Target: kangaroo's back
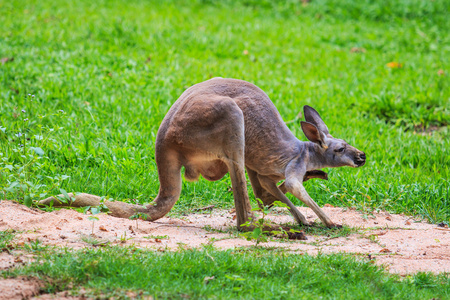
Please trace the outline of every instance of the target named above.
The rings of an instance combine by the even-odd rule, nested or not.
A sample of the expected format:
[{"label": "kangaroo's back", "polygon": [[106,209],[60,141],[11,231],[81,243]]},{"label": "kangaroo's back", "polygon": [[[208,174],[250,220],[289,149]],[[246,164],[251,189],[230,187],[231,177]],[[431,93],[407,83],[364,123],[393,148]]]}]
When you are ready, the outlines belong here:
[{"label": "kangaroo's back", "polygon": [[[291,159],[293,154],[297,152],[296,145],[297,140],[285,124],[275,106],[265,92],[255,85],[245,81],[235,79],[219,78],[214,78],[209,80],[195,85],[186,90],[173,105],[166,116],[160,128],[161,138],[166,138],[164,127],[169,127],[176,123],[178,118],[184,115],[188,108],[195,103],[201,101],[202,105],[206,102],[217,103],[217,99],[228,98],[233,100],[243,113],[244,119],[245,143],[245,162],[246,166],[264,173],[273,173],[274,166],[279,165],[279,169],[284,169],[284,165]],[[202,113],[200,110],[196,118],[203,118]],[[266,166],[270,166],[270,170],[264,170]]]}]

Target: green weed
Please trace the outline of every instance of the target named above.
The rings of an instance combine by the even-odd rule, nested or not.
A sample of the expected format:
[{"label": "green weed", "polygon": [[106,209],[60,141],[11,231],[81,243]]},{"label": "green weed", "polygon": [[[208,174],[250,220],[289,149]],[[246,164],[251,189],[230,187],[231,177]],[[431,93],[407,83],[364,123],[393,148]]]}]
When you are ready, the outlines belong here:
[{"label": "green weed", "polygon": [[3,251],[5,250],[3,249],[7,249],[10,244],[10,242],[14,239],[16,232],[13,230],[7,230],[3,231],[0,231],[0,250]]}]

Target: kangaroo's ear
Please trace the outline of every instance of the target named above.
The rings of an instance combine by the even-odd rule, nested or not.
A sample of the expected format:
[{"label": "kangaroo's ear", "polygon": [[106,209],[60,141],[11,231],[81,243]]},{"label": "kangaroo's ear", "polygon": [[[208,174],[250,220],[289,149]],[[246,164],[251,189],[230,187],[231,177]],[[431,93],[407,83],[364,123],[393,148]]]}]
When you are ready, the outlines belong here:
[{"label": "kangaroo's ear", "polygon": [[307,122],[302,121],[301,123],[301,127],[306,137],[312,142],[316,143],[321,147],[325,149],[329,148],[328,147],[326,143],[326,138],[325,134],[320,131],[314,124]]},{"label": "kangaroo's ear", "polygon": [[306,104],[303,108],[304,112],[305,120],[310,123],[314,124],[318,129],[326,135],[330,135],[328,129],[326,125],[323,121],[318,112],[313,108],[307,105]]}]

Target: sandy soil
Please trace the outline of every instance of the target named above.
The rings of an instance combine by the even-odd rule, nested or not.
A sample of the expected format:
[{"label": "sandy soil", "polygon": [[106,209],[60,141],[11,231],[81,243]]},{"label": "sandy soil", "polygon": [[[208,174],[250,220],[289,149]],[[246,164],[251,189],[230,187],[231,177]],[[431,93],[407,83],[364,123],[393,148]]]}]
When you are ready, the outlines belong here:
[{"label": "sandy soil", "polygon": [[[414,220],[410,217],[381,212],[365,218],[361,213],[350,209],[327,207],[323,210],[335,222],[358,228],[358,232],[346,237],[332,238],[307,235],[308,240],[304,241],[273,239],[262,246],[281,247],[294,252],[312,254],[341,252],[345,253],[363,255],[377,264],[384,266],[387,271],[403,275],[423,271],[437,273],[450,271],[450,229]],[[197,213],[175,218],[166,217],[154,222],[138,221],[138,228],[135,220],[121,219],[102,214],[95,216],[100,219],[94,222],[94,236],[98,243],[109,243],[121,245],[133,245],[154,250],[164,251],[178,248],[198,247],[210,243],[221,249],[254,245],[254,243],[239,237],[233,229],[235,225],[234,214],[229,211],[214,209],[210,212]],[[87,215],[65,209],[48,213],[35,209],[31,209],[11,201],[0,201],[0,231],[11,229],[22,232],[17,235],[13,243],[20,244],[39,239],[43,244],[74,248],[93,247],[89,241],[92,231],[92,224]],[[17,284],[8,282],[14,279],[0,280],[0,299],[28,298],[36,294],[32,294],[28,288],[39,286],[37,282],[18,279]],[[0,270],[23,263],[32,258],[19,253],[1,252],[0,257]],[[267,217],[278,224],[292,222],[291,216],[284,209],[278,208]],[[300,207],[300,211],[312,221],[318,218],[309,208]],[[7,298],[2,298],[9,284],[11,292],[19,291],[19,294],[12,294]],[[25,288],[14,288],[20,284]]]}]

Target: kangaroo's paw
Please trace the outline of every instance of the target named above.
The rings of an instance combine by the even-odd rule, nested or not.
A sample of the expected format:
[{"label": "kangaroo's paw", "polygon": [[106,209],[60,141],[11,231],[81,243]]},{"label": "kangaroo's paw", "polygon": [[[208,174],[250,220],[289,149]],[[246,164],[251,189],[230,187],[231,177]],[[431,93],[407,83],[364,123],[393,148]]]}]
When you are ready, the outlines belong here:
[{"label": "kangaroo's paw", "polygon": [[313,170],[311,171],[307,171],[304,176],[303,179],[304,182],[310,180],[308,179],[316,178],[326,180],[328,180],[328,175],[326,172],[319,170]]}]

